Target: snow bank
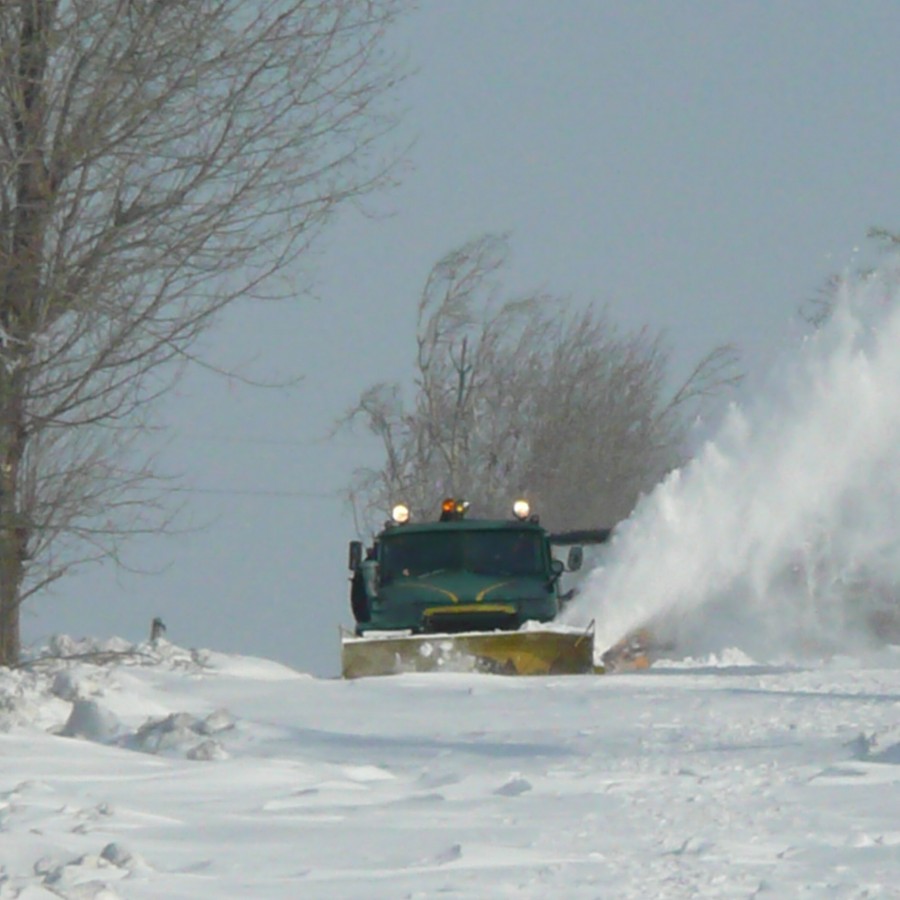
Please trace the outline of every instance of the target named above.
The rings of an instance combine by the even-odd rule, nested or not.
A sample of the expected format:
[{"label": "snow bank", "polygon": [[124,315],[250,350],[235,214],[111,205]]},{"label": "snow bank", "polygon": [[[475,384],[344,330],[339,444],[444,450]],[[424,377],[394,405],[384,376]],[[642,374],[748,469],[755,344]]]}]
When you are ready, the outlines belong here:
[{"label": "snow bank", "polygon": [[[266,680],[288,677],[289,669],[260,659],[254,665],[239,657],[225,657],[205,651],[187,650],[165,641],[132,645],[118,638],[102,641],[59,636],[15,671],[0,669],[0,731],[9,731],[17,727],[36,726],[62,737],[91,741],[154,754],[176,755],[195,760],[221,760],[228,756],[215,736],[235,727],[235,720],[225,708],[200,716],[184,711],[161,711],[157,701],[135,704],[130,693],[129,668],[137,667],[150,668],[160,673],[182,673],[192,676],[226,672],[243,677],[256,676]],[[123,722],[116,710],[127,710],[129,722]],[[136,728],[131,725],[139,716],[142,720]]]},{"label": "snow bank", "polygon": [[523,678],[468,674],[414,675],[349,681],[312,679],[267,662],[172,647],[63,641],[68,658],[43,656],[24,669],[0,672],[0,897],[124,900],[258,898],[269,900],[423,897],[671,897],[890,897],[900,877],[900,837],[893,812],[900,803],[900,667],[890,653],[874,668],[846,656],[812,668],[753,665],[739,650],[627,676]]}]

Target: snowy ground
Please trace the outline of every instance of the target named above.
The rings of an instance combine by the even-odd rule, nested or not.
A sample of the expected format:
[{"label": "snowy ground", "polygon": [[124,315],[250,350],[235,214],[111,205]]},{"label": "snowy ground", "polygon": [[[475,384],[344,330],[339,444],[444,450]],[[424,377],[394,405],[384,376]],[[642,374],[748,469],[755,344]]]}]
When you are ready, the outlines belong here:
[{"label": "snowy ground", "polygon": [[[178,649],[110,643],[103,649],[126,651],[107,660],[54,662],[0,674],[0,898],[142,898],[665,897],[900,897],[900,652],[888,650],[867,660],[835,659],[800,669],[756,666],[744,657],[658,666],[642,674],[531,679],[483,675],[409,675],[351,682],[315,679],[268,661]],[[74,655],[95,647],[60,640],[54,650]]]}]

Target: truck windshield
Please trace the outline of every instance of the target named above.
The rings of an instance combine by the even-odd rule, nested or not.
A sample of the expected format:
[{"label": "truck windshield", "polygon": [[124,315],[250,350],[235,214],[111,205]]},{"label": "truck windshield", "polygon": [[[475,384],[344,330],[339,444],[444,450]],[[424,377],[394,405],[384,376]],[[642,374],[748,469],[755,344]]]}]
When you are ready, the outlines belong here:
[{"label": "truck windshield", "polygon": [[403,533],[399,531],[382,538],[380,562],[383,582],[408,577],[421,577],[444,571],[466,571],[478,574],[502,576],[539,576],[545,574],[542,550],[542,539],[539,533],[511,530]]}]

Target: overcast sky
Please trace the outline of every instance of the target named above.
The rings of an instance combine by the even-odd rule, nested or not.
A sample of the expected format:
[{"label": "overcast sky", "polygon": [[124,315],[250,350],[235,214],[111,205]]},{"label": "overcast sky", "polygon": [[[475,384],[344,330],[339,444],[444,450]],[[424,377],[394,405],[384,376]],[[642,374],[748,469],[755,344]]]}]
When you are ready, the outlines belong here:
[{"label": "overcast sky", "polygon": [[440,256],[481,232],[511,232],[510,290],[540,287],[579,302],[606,305],[622,327],[664,331],[673,351],[673,378],[719,342],[735,342],[743,352],[746,371],[757,372],[798,338],[795,310],[834,273],[854,268],[873,255],[865,231],[876,224],[900,229],[900,6],[893,0],[662,3],[591,0],[428,0],[396,30],[395,45],[416,70],[399,96],[406,112],[398,143],[414,140],[402,185],[369,203],[366,216],[348,208],[309,262],[318,297],[280,306],[234,309],[204,344],[209,358],[262,376],[305,376],[292,390],[262,390],[203,374],[189,376],[159,411],[166,433],[165,466],[182,475],[185,532],[173,538],[135,542],[128,560],[151,576],[95,568],[62,582],[23,611],[26,642],[54,632],[142,639],[158,614],[177,643],[268,656],[320,675],[338,672],[338,625],[350,625],[345,548],[355,532],[352,517],[338,495],[357,466],[380,463],[377,446],[361,432],[325,439],[333,423],[368,385],[411,373],[416,296],[429,269]]}]

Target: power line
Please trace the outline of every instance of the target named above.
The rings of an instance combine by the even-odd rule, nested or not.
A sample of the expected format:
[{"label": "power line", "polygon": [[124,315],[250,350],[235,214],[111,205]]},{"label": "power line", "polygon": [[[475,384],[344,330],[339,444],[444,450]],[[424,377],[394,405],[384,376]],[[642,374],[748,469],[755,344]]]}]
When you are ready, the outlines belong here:
[{"label": "power line", "polygon": [[180,432],[175,436],[176,440],[225,444],[242,444],[288,446],[296,447],[303,446],[312,446],[325,442],[323,438],[310,439],[306,440],[281,438],[252,437],[233,435],[193,434]]},{"label": "power line", "polygon": [[200,487],[191,487],[186,486],[165,488],[166,492],[173,493],[184,493],[216,495],[310,499],[340,499],[340,492],[336,490],[327,492],[306,491],[283,489],[251,489]]},{"label": "power line", "polygon": [[152,428],[152,431],[169,437],[173,443],[182,442],[193,442],[233,445],[278,446],[284,447],[303,448],[329,445],[335,447],[350,446],[358,446],[360,439],[359,435],[343,434],[327,434],[317,437],[300,439],[224,434],[195,433],[185,432],[168,426]]}]

